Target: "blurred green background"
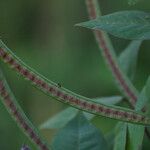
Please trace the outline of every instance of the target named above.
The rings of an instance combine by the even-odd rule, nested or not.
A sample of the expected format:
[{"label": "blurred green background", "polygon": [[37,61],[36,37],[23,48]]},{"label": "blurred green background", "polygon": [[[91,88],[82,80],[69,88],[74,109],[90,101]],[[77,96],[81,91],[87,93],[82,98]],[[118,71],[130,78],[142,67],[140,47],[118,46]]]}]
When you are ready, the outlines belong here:
[{"label": "blurred green background", "polygon": [[[43,1],[39,0],[0,0],[0,36],[10,49],[29,65],[48,78],[77,93],[91,98],[105,96],[118,95],[120,94],[107,67],[104,62],[91,31],[83,28],[74,27],[74,24],[88,20],[85,4],[84,0],[79,1],[71,0],[47,0]],[[11,88],[27,115],[37,127],[43,122],[61,110],[66,107],[66,106],[56,101],[51,99],[33,87],[5,65],[0,62]],[[19,150],[21,145],[24,143],[30,143],[17,126],[8,114],[3,105],[0,102],[0,150]],[[150,72],[149,70],[150,62],[150,41],[145,41],[142,45],[139,55],[137,73],[134,82],[135,86],[140,90],[144,84]],[[150,1],[142,0],[136,5],[131,7],[127,4],[127,0],[99,0],[101,7],[102,13],[106,14],[122,10],[143,10],[148,12],[150,9]],[[97,118],[93,121],[97,127],[101,128],[102,132],[105,133],[109,131],[115,122],[108,119]],[[127,45],[130,41],[120,39],[111,37],[117,54],[119,54]],[[50,142],[55,133],[53,130],[44,130],[40,133]],[[110,126],[107,124],[113,124]]]}]

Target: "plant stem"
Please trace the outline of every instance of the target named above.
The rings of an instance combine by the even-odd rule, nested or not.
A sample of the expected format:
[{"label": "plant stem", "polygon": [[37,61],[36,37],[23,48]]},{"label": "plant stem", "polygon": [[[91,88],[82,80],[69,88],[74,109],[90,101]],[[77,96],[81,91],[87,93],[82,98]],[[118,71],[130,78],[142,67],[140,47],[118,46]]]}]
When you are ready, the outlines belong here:
[{"label": "plant stem", "polygon": [[[131,82],[122,71],[119,66],[116,55],[115,55],[113,47],[107,35],[107,34],[102,31],[95,30],[94,33],[100,49],[103,55],[105,61],[106,61],[110,68],[112,73],[116,80],[119,84],[119,88],[123,93],[126,96],[130,99],[130,104],[131,102],[132,107],[136,107],[135,106],[137,99],[139,93],[138,92]],[[97,0],[86,0],[86,3],[90,19],[95,19],[100,16],[100,8],[99,10]]]},{"label": "plant stem", "polygon": [[47,145],[44,141],[39,135],[38,130],[37,132],[36,127],[34,127],[30,121],[26,116],[24,112],[19,105],[16,100],[7,83],[1,71],[0,74],[0,97],[3,103],[10,114],[18,125],[24,132],[35,145],[41,150],[50,150]]}]

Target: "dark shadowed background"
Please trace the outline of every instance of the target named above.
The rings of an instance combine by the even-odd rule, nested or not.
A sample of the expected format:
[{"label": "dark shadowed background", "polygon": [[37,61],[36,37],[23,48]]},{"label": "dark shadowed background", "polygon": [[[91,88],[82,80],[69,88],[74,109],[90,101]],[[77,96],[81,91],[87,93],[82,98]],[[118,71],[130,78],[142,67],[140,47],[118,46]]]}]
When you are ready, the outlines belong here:
[{"label": "dark shadowed background", "polygon": [[[83,28],[75,27],[74,24],[88,20],[85,4],[83,0],[47,0],[43,1],[39,0],[0,0],[0,34],[1,38],[7,45],[10,49],[29,65],[48,78],[77,93],[91,98],[98,97],[116,95],[120,94],[115,84],[111,75],[104,62],[91,31]],[[15,95],[18,101],[25,111],[27,115],[37,127],[43,122],[61,110],[66,107],[66,106],[46,96],[35,88],[33,87],[27,82],[1,62],[0,62],[3,70],[9,83],[11,88]],[[14,122],[8,114],[1,102],[0,105],[0,150],[19,150],[21,145],[25,143],[31,144]],[[139,90],[142,88],[150,72],[149,70],[150,62],[150,41],[145,41],[142,45],[139,55],[137,73],[134,83]],[[99,0],[102,12],[102,14],[106,14],[122,10],[143,10],[148,12],[150,9],[150,1],[142,0],[136,5],[131,7],[127,4],[127,0]],[[107,133],[112,127],[115,121],[107,119],[97,118],[92,121],[97,127],[101,129],[103,133]],[[111,37],[117,53],[118,54],[125,48],[130,41]],[[41,134],[50,142],[55,133],[53,130],[42,130]]]}]

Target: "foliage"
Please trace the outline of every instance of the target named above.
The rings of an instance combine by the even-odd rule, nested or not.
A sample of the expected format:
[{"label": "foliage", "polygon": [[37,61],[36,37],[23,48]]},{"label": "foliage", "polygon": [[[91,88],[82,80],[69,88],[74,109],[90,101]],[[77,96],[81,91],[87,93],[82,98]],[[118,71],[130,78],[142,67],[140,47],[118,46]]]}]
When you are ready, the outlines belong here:
[{"label": "foliage", "polygon": [[[111,149],[118,150],[133,150],[142,149],[142,147],[144,136],[150,125],[150,110],[149,106],[150,96],[150,79],[149,77],[141,92],[140,93],[132,83],[132,82],[136,74],[137,63],[140,47],[143,41],[144,40],[150,40],[150,14],[142,11],[121,11],[110,14],[104,16],[100,16],[100,9],[97,0],[85,0],[88,8],[89,15],[92,20],[82,23],[76,25],[89,28],[93,30],[104,58],[108,64],[112,75],[116,78],[113,79],[118,83],[117,86],[122,89],[122,95],[118,96],[112,96],[97,98],[87,98],[81,95],[75,93],[65,88],[60,84],[55,83],[42,75],[23,62],[23,60],[18,57],[0,40],[0,58],[25,79],[27,80],[45,94],[54,99],[62,103],[69,105],[69,107],[63,110],[49,119],[45,122],[41,124],[40,129],[58,129],[56,134],[51,142],[50,148],[39,134],[37,128],[33,125],[28,117],[26,117],[25,112],[21,109],[20,105],[16,100],[8,86],[3,74],[1,72],[0,81],[0,97],[5,107],[14,120],[29,138],[39,149],[44,150],[54,149],[55,150],[74,150],[78,149],[83,150],[100,150],[98,149],[107,150]],[[108,138],[93,123],[94,118],[101,120],[101,118],[108,119],[117,120],[115,128],[108,132],[112,136]],[[132,40],[128,46],[124,49],[118,57],[107,35],[103,30],[119,38],[128,39]],[[130,0],[127,2],[131,5],[136,4],[139,0]],[[124,107],[124,100],[128,100],[127,104]],[[31,149],[25,146],[24,145],[21,149]]]},{"label": "foliage", "polygon": [[150,13],[148,13],[140,11],[119,11],[121,12],[117,12],[103,16],[94,20],[93,20],[79,24],[76,25],[81,26],[88,28],[97,30],[101,30],[101,29],[117,37],[133,40],[146,40],[150,39],[150,33],[149,35],[150,29]]},{"label": "foliage", "polygon": [[[75,118],[73,119],[68,123],[66,125],[63,129],[61,129],[55,137],[52,143],[53,147],[53,149],[59,150],[63,149],[68,150],[72,149],[73,150],[79,149],[82,150],[92,149],[93,150],[105,149],[107,150],[107,143],[101,132],[94,126],[90,123],[89,122],[82,113],[80,114],[81,113],[77,114]],[[65,137],[67,138],[64,138]]]}]

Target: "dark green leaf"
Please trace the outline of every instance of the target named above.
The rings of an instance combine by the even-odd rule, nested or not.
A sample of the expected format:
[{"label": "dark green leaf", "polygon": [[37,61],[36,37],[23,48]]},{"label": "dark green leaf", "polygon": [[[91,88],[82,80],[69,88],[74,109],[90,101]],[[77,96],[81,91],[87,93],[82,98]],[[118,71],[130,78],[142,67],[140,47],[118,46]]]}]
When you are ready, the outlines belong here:
[{"label": "dark green leaf", "polygon": [[115,36],[127,39],[139,39],[141,40],[150,39],[150,13],[146,13],[141,11],[120,11],[122,12],[118,12],[100,17],[94,20],[78,24],[76,25],[92,29],[103,30]]},{"label": "dark green leaf", "polygon": [[132,41],[128,46],[120,55],[118,59],[118,60],[120,64],[120,66],[123,70],[126,75],[132,80],[134,77],[136,71],[136,67],[138,54],[140,47],[140,46],[142,42],[141,40],[136,40],[138,41]]},{"label": "dark green leaf", "polygon": [[54,150],[107,150],[107,145],[106,141],[103,136],[96,127],[95,127],[90,123],[88,121],[84,116],[83,114],[79,114],[71,121],[61,130],[58,133],[55,137],[52,143],[52,146]]},{"label": "dark green leaf", "polygon": [[105,136],[106,140],[108,144],[108,150],[112,150],[114,146],[114,139],[115,135],[114,130],[112,130],[108,132]]}]

